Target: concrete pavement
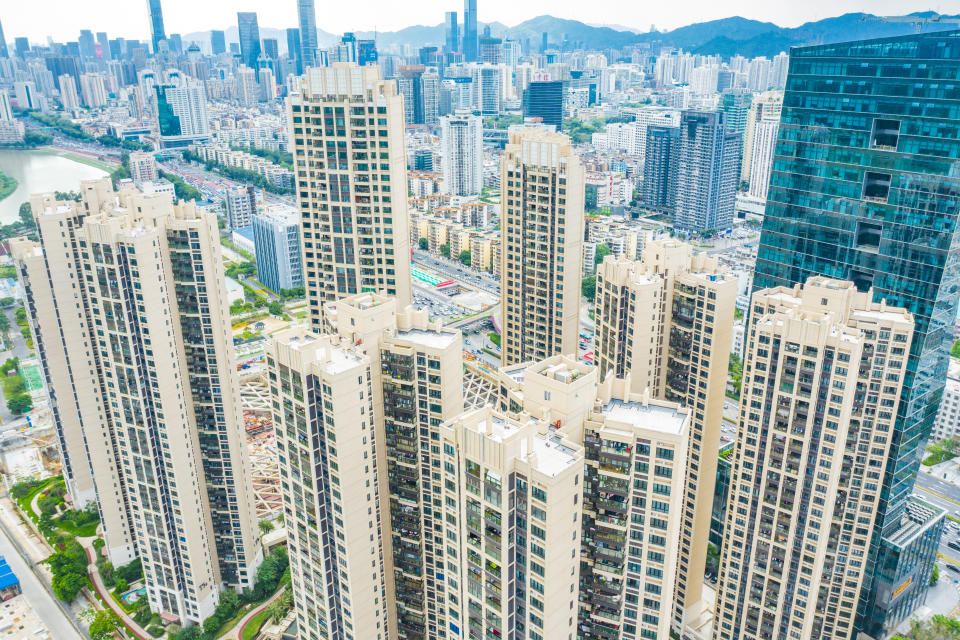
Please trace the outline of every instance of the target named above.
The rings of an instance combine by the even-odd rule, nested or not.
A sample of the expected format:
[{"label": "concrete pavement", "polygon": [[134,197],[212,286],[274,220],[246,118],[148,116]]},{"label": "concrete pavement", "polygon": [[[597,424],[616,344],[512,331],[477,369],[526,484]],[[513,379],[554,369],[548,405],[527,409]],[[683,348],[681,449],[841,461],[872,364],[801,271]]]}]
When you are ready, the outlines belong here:
[{"label": "concrete pavement", "polygon": [[47,554],[35,543],[29,537],[13,533],[21,528],[26,529],[13,509],[11,504],[6,498],[0,501],[0,551],[20,581],[21,587],[26,600],[42,619],[56,640],[79,640],[88,637],[79,630],[78,624],[71,614],[67,612],[66,606],[53,595],[46,581],[41,579],[38,574],[44,570],[37,565],[37,557],[45,558]]}]

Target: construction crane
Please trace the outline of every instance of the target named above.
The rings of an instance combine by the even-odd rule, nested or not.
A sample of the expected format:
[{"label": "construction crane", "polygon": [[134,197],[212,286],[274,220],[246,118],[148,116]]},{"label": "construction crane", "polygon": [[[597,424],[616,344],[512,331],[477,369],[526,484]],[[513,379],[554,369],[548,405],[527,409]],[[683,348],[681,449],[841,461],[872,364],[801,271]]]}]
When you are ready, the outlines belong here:
[{"label": "construction crane", "polygon": [[903,16],[884,16],[862,15],[861,22],[873,21],[891,23],[906,23],[913,24],[917,32],[921,32],[926,25],[931,24],[955,24],[960,25],[960,16],[949,16],[936,13],[924,16],[913,15]]}]

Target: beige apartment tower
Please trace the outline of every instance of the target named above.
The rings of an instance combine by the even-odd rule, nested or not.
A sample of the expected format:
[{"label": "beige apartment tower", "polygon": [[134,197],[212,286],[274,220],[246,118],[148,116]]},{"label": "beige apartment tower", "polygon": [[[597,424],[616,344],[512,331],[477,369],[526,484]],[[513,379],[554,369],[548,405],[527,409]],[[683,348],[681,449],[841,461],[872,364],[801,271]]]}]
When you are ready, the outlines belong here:
[{"label": "beige apartment tower", "polygon": [[360,66],[354,63],[337,63],[328,67],[310,67],[300,79],[298,91],[290,96],[290,128],[302,227],[304,278],[312,330],[322,332],[323,303],[362,292],[378,292],[396,297],[401,308],[411,303],[409,230],[408,226],[406,160],[404,138],[403,101],[394,81],[382,80],[379,65]]},{"label": "beige apartment tower", "polygon": [[502,181],[501,236],[502,242],[501,291],[502,362],[504,366],[547,358],[557,354],[576,354],[579,325],[585,182],[584,170],[568,136],[539,129],[531,129],[511,133],[502,161]]},{"label": "beige apartment tower", "polygon": [[448,637],[481,638],[528,638],[532,640],[570,639],[577,636],[577,596],[581,528],[580,517],[584,465],[583,448],[552,427],[549,421],[524,414],[504,415],[489,406],[467,412],[441,426],[442,476],[441,494],[447,559],[446,565]]},{"label": "beige apartment tower", "polygon": [[698,615],[707,604],[702,600],[703,582],[725,395],[730,343],[737,290],[735,278],[707,254],[694,254],[690,245],[672,239],[646,242],[639,262],[608,256],[597,272],[595,352],[601,380],[611,373],[617,377],[630,377],[632,393],[649,393],[650,397],[676,402],[691,410],[683,525],[679,542],[680,553],[673,608],[673,630],[680,630],[685,615]]},{"label": "beige apartment tower", "polygon": [[584,483],[583,542],[581,554],[579,639],[668,638],[671,630],[674,589],[679,565],[688,452],[691,432],[690,410],[674,402],[650,399],[648,394],[632,393],[630,378],[615,378],[611,373],[599,387],[596,402],[586,421],[584,431],[586,466]]},{"label": "beige apartment tower", "polygon": [[739,424],[734,452],[713,628],[715,640],[782,638],[849,639],[854,632],[854,621],[880,496],[883,474],[895,422],[914,325],[911,313],[873,301],[873,291],[858,292],[853,283],[813,276],[805,284],[757,291],[753,296],[748,331]]},{"label": "beige apartment tower", "polygon": [[445,552],[440,496],[439,424],[464,412],[463,386],[462,338],[459,330],[444,328],[441,323],[430,322],[427,311],[408,308],[398,312],[395,298],[370,293],[356,295],[328,305],[328,315],[340,335],[351,344],[360,344],[371,359],[375,372],[373,378],[374,405],[382,465],[381,486],[387,487],[388,499],[382,503],[386,528],[385,543],[391,550],[388,567],[392,566],[392,575],[388,575],[388,592],[392,592],[396,613],[397,638],[444,638],[447,630],[446,609]]},{"label": "beige apartment tower", "polygon": [[[78,222],[69,212],[74,205],[56,202],[48,196],[34,198],[34,211],[40,227],[48,229],[41,246],[17,246],[36,313],[53,305],[59,321],[79,324],[79,342],[64,347],[73,365],[84,348],[84,362],[97,364],[103,414],[80,407],[81,428],[90,463],[94,464],[93,474],[101,511],[123,503],[129,527],[134,530],[137,556],[142,560],[150,610],[171,614],[185,624],[202,622],[216,607],[221,589],[251,587],[262,555],[257,534],[247,457],[240,418],[239,394],[216,217],[198,211],[192,203],[173,205],[168,195],[144,195],[131,188],[113,193],[109,178],[82,184],[82,225],[52,225],[51,221]],[[71,299],[52,287],[42,288],[43,266],[34,262],[40,253],[62,259],[63,244],[76,253],[77,298]],[[43,317],[33,323],[44,346],[67,337]],[[51,394],[59,405],[71,393],[58,375],[51,378]],[[90,370],[78,371],[70,376],[83,384]],[[69,451],[75,469],[80,451]],[[105,418],[91,433],[90,420]],[[46,366],[59,367],[56,354]],[[53,282],[64,276],[51,272]]]},{"label": "beige apartment tower", "polygon": [[384,446],[377,439],[371,361],[358,347],[335,336],[316,336],[304,327],[295,327],[277,334],[266,352],[280,465],[292,584],[300,640],[324,640],[328,638],[363,638],[385,640],[396,636],[391,632],[385,565],[387,551],[383,545],[385,524],[381,517],[381,503],[386,499],[379,481],[377,449]]}]

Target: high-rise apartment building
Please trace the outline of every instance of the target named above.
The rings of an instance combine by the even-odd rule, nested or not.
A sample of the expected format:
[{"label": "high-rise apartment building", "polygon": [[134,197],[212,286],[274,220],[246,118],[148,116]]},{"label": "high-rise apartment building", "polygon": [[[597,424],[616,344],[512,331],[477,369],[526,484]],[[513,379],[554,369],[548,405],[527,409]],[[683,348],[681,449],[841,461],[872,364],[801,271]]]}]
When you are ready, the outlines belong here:
[{"label": "high-rise apartment building", "polygon": [[[740,176],[740,181],[750,181],[751,177],[754,153],[754,141],[757,123],[763,120],[779,122],[782,106],[783,95],[781,91],[770,91],[753,99],[751,103],[744,132],[743,143],[743,159]],[[768,167],[765,182],[769,184],[769,169]],[[772,151],[771,149],[769,162],[772,166]],[[773,135],[773,147],[776,143],[776,135]],[[770,135],[768,130],[765,135]]]},{"label": "high-rise apartment building", "polygon": [[[46,366],[53,371],[52,394],[63,413],[79,408],[87,460],[75,449],[68,455],[75,470],[85,462],[91,466],[100,508],[124,512],[131,532],[123,541],[116,538],[107,545],[133,541],[142,564],[150,610],[170,614],[185,622],[201,623],[215,610],[221,589],[251,587],[262,555],[256,530],[252,489],[240,418],[239,392],[216,216],[199,212],[191,201],[173,206],[169,195],[144,195],[133,189],[113,193],[109,178],[83,184],[83,209],[42,196],[33,200],[38,223],[53,233],[39,245],[17,247],[36,313],[55,308],[54,318],[72,317],[75,328],[58,327],[41,314],[32,320],[40,340],[54,357]],[[64,280],[63,273],[77,273],[72,296],[51,281]],[[64,269],[54,277],[48,271],[58,263]],[[70,362],[66,371],[52,364]],[[56,262],[37,259],[48,253]]]},{"label": "high-rise apartment building", "polygon": [[563,81],[531,81],[522,94],[522,107],[523,117],[539,119],[544,124],[554,126],[558,132],[562,126],[563,116]]},{"label": "high-rise apartment building", "polygon": [[9,95],[5,89],[0,92],[0,121],[8,122],[13,120],[14,116],[10,102]]},{"label": "high-rise apartment building", "polygon": [[87,108],[96,109],[106,105],[107,93],[103,75],[99,74],[81,74],[80,79],[81,96],[84,104]]},{"label": "high-rise apartment building", "polygon": [[41,109],[41,97],[37,90],[36,84],[31,81],[16,81],[13,86],[15,98],[20,109]]},{"label": "high-rise apartment building", "polygon": [[[960,184],[952,158],[960,155],[960,141],[954,136],[923,134],[959,124],[954,116],[944,119],[943,105],[957,105],[956,99],[941,97],[941,86],[931,78],[960,73],[960,32],[952,31],[793,49],[755,273],[754,289],[801,283],[813,274],[852,280],[860,292],[872,289],[874,298],[911,311],[916,324],[880,497],[880,513],[863,569],[866,575],[856,629],[877,637],[888,633],[923,600],[928,582],[922,571],[936,554],[939,527],[924,520],[910,498],[919,463],[936,414],[947,372],[953,324],[957,314],[960,268],[946,250],[957,242]],[[844,108],[832,106],[838,95],[830,89],[855,80],[859,90],[844,96]],[[833,176],[843,171],[843,189],[836,192]],[[857,125],[850,127],[849,113],[858,113]]]},{"label": "high-rise apartment building", "polygon": [[477,0],[464,0],[463,25],[462,50],[464,62],[473,62],[478,60],[479,52],[479,43],[477,19]]},{"label": "high-rise apartment building", "polygon": [[297,0],[299,27],[300,34],[299,38],[300,46],[298,53],[301,65],[298,69],[298,73],[302,73],[304,68],[317,65],[318,36],[317,31],[314,0]]},{"label": "high-rise apartment building", "polygon": [[153,154],[148,152],[131,152],[128,157],[128,166],[131,179],[138,185],[144,182],[149,182],[157,180],[158,176],[155,158]]},{"label": "high-rise apartment building", "polygon": [[229,230],[234,230],[252,226],[253,218],[263,205],[263,193],[251,184],[245,186],[236,186],[228,188],[225,193],[224,198],[226,209],[226,225]]},{"label": "high-rise apartment building", "polygon": [[155,87],[157,102],[157,114],[160,137],[161,148],[181,147],[209,141],[211,137],[210,123],[207,108],[206,94],[203,83],[185,78],[177,85],[159,85]]},{"label": "high-rise apartment building", "polygon": [[280,204],[273,204],[265,207],[263,211],[252,215],[252,227],[256,258],[257,278],[263,285],[275,292],[296,289],[303,286],[302,269],[302,255],[300,241],[300,223],[298,211],[293,207]]},{"label": "high-rise apartment building", "polygon": [[503,74],[499,65],[488,64],[476,64],[473,69],[474,110],[479,111],[481,115],[498,115],[501,110],[503,91]]},{"label": "high-rise apartment building", "polygon": [[238,33],[241,55],[241,62],[246,66],[254,70],[258,68],[258,59],[261,53],[261,43],[257,15],[255,12],[237,12],[238,26]]},{"label": "high-rise apartment building", "polygon": [[680,129],[676,127],[649,125],[646,132],[646,146],[644,154],[642,197],[643,207],[649,210],[672,214],[675,209],[676,203]]},{"label": "high-rise apartment building", "polygon": [[722,231],[732,224],[741,149],[741,131],[731,130],[727,124],[727,114],[722,111],[684,111],[681,117],[677,174],[677,190],[674,229],[691,232]]},{"label": "high-rise apartment building", "polygon": [[384,640],[396,636],[391,629],[385,560],[389,551],[384,546],[386,522],[382,521],[382,503],[387,499],[386,488],[381,484],[378,453],[384,446],[375,427],[373,376],[377,374],[360,348],[334,337],[313,335],[306,327],[296,327],[277,333],[266,352],[272,401],[279,407],[274,412],[291,577],[299,637],[305,640],[352,637]]},{"label": "high-rise apartment building", "polygon": [[649,399],[649,394],[632,393],[630,380],[609,375],[599,386],[596,402],[584,424],[585,468],[583,490],[582,544],[580,578],[579,639],[638,638],[668,638],[671,633],[674,586],[678,577],[683,520],[692,411],[673,402]]},{"label": "high-rise apartment building", "polygon": [[585,173],[567,135],[534,129],[512,132],[503,156],[501,180],[503,196],[501,227],[503,258],[501,267],[502,299],[501,321],[503,346],[502,362],[507,365],[576,352],[580,309]]},{"label": "high-rise apartment building", "polygon": [[674,629],[679,629],[685,615],[692,615],[704,606],[702,596],[710,517],[727,377],[729,351],[737,291],[736,279],[707,254],[693,254],[692,246],[672,240],[645,242],[640,261],[608,258],[597,268],[595,356],[601,380],[611,373],[618,378],[630,376],[632,391],[680,404],[691,412],[687,488],[683,505],[678,570],[674,600]]},{"label": "high-rise apartment building", "polygon": [[442,453],[440,499],[448,558],[446,568],[448,637],[527,638],[539,640],[577,636],[577,609],[584,459],[583,447],[554,429],[548,420],[524,414],[502,414],[489,406],[467,412],[440,426]]},{"label": "high-rise apartment building", "polygon": [[[718,640],[774,638],[854,638],[858,601],[870,574],[865,570],[875,522],[880,518],[882,484],[906,373],[914,322],[908,311],[873,301],[873,292],[858,292],[853,283],[816,276],[801,285],[760,290],[752,298],[739,423],[734,454],[714,621],[714,637]],[[914,502],[910,509],[943,511]],[[925,580],[933,568],[930,560],[926,565]]]},{"label": "high-rise apartment building", "polygon": [[770,180],[782,106],[782,96],[777,94],[762,97],[751,107],[751,115],[745,135],[744,150],[744,162],[749,188],[749,195],[760,200],[766,200]]},{"label": "high-rise apartment building", "polygon": [[429,71],[422,65],[414,65],[400,68],[397,80],[398,89],[404,99],[404,121],[405,125],[420,124],[436,124],[438,117],[439,95],[439,78],[436,73]]},{"label": "high-rise apartment building", "polygon": [[479,194],[483,187],[483,157],[482,132],[483,124],[481,118],[474,114],[444,116],[441,120],[441,130],[443,189],[444,193],[462,196]]},{"label": "high-rise apartment building", "polygon": [[300,91],[291,95],[291,141],[297,179],[297,189],[303,228],[304,278],[312,328],[319,330],[322,325],[322,306],[325,302],[367,291],[395,296],[402,307],[411,301],[403,103],[394,82],[383,80],[377,65],[360,66],[352,63],[337,63],[328,67],[308,69],[301,81]]},{"label": "high-rise apartment building", "polygon": [[76,83],[73,76],[68,74],[64,74],[59,77],[60,93],[61,104],[64,110],[79,108],[80,104],[79,100],[79,96]]},{"label": "high-rise apartment building", "polygon": [[377,373],[373,376],[374,408],[380,441],[384,443],[378,450],[385,474],[380,481],[390,495],[384,505],[384,521],[388,532],[385,545],[392,550],[392,574],[387,578],[393,585],[387,590],[394,594],[398,637],[425,638],[448,637],[446,613],[447,589],[445,562],[449,557],[442,534],[441,483],[436,474],[442,463],[439,448],[439,424],[464,412],[462,346],[461,332],[430,322],[426,311],[414,311],[411,307],[398,311],[395,298],[369,293],[345,298],[329,305],[331,322],[348,343],[363,345]]},{"label": "high-rise apartment building", "polygon": [[154,54],[159,50],[159,43],[166,39],[161,4],[161,0],[148,0],[148,7],[151,37]]}]

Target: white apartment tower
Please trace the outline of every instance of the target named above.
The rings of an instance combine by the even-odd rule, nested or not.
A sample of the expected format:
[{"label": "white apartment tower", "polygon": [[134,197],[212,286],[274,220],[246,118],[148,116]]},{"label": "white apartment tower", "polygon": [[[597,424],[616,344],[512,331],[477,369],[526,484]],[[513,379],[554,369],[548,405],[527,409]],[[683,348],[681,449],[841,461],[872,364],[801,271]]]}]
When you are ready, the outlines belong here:
[{"label": "white apartment tower", "polygon": [[648,394],[632,393],[629,378],[615,378],[611,373],[599,387],[596,402],[584,425],[585,464],[581,554],[579,639],[637,638],[669,638],[671,630],[673,596],[679,568],[687,471],[688,450],[691,434],[691,411],[674,402],[650,399]]},{"label": "white apartment tower", "polygon": [[597,272],[595,354],[600,376],[630,377],[633,392],[680,404],[691,411],[687,488],[679,547],[678,576],[673,606],[674,629],[680,629],[684,615],[694,615],[702,606],[703,579],[719,445],[737,287],[736,278],[705,254],[694,254],[690,245],[675,240],[647,241],[640,261],[618,260],[609,255]]},{"label": "white apartment tower", "polygon": [[501,268],[503,349],[502,360],[504,365],[544,359],[554,355],[575,353],[579,328],[585,180],[584,170],[566,135],[537,129],[511,132],[502,163],[502,190],[503,196],[501,230],[503,257]]},{"label": "white apartment tower", "polygon": [[135,184],[138,186],[145,182],[151,182],[157,180],[158,176],[155,158],[152,153],[144,152],[130,152],[128,162],[130,175]]},{"label": "white apartment tower", "polygon": [[760,200],[766,200],[779,128],[779,123],[782,106],[782,95],[776,94],[757,102],[753,112],[749,163],[749,195]]},{"label": "white apartment tower", "polygon": [[323,303],[366,291],[395,296],[402,308],[411,302],[406,164],[402,97],[398,94],[395,82],[383,80],[377,65],[359,66],[354,63],[336,63],[328,67],[309,68],[300,83],[299,92],[290,95],[290,131],[297,181],[297,190],[303,227],[304,275],[311,326],[317,332],[322,327]]},{"label": "white apartment tower", "polygon": [[445,116],[441,118],[442,168],[444,192],[453,195],[463,196],[480,194],[483,186],[483,164],[482,121],[479,116],[469,115],[461,115]]},{"label": "white apartment tower", "polygon": [[59,77],[59,84],[60,98],[62,106],[65,110],[79,108],[80,105],[79,100],[77,86],[74,76],[68,74],[64,74]]},{"label": "white apartment tower", "polygon": [[805,284],[757,291],[751,302],[739,423],[734,451],[713,629],[715,640],[778,638],[846,639],[851,637],[882,486],[914,325],[911,313],[873,301],[873,291],[858,292],[853,283],[813,276]]},{"label": "white apartment tower", "polygon": [[488,406],[467,412],[440,427],[442,457],[440,494],[447,559],[446,564],[448,637],[556,639],[576,637],[582,490],[584,467],[583,447],[552,427],[550,421],[525,414],[502,414]]},{"label": "white apartment tower", "polygon": [[[17,247],[38,314],[53,306],[58,321],[75,317],[67,344],[67,330],[49,323],[43,315],[32,320],[41,342],[65,353],[75,369],[51,378],[52,394],[65,411],[71,409],[69,395],[78,393],[62,382],[77,382],[94,373],[101,390],[93,400],[80,398],[82,429],[101,509],[123,503],[144,573],[150,610],[174,615],[184,623],[200,623],[215,610],[222,587],[241,589],[252,585],[262,555],[256,530],[252,490],[240,416],[239,392],[216,217],[197,210],[192,202],[173,206],[168,195],[144,195],[131,188],[114,194],[107,178],[83,184],[83,208],[53,201],[48,195],[33,199],[38,226],[51,229],[41,245]],[[42,283],[64,279],[36,257],[47,254],[76,261],[66,272],[75,273],[79,294],[61,295],[62,286]],[[74,449],[70,455],[75,470],[82,454]]]}]

